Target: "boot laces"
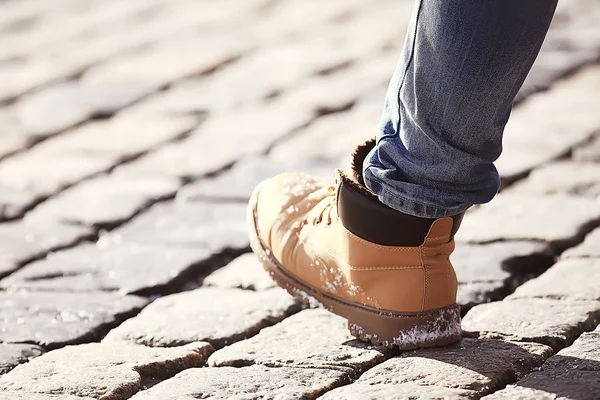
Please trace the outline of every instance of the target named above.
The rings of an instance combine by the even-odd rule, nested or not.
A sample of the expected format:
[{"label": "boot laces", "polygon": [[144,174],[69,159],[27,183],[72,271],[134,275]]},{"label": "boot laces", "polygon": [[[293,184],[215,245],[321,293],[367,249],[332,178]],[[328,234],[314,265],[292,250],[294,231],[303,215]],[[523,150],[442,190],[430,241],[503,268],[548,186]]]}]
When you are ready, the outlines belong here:
[{"label": "boot laces", "polygon": [[316,210],[320,209],[320,212],[317,212],[315,216],[312,220],[312,224],[317,225],[323,222],[324,218],[326,221],[326,225],[331,225],[334,218],[332,214],[337,211],[335,206],[337,203],[337,192],[336,188],[338,183],[336,176],[335,181],[335,185],[328,186],[326,196],[316,205],[314,209]]}]

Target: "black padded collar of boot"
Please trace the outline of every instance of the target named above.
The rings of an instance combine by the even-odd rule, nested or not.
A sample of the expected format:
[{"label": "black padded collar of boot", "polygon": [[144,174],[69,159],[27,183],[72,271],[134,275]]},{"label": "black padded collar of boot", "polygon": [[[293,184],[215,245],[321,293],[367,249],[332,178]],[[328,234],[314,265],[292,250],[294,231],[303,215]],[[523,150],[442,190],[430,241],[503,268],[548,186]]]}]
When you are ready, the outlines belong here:
[{"label": "black padded collar of boot", "polygon": [[[381,245],[392,246],[405,246],[412,247],[422,245],[432,224],[437,219],[421,218],[406,214],[390,208],[379,201],[376,196],[360,185],[342,174],[338,197],[338,213],[341,221],[345,228],[362,239]],[[462,220],[463,214],[452,217],[454,221],[452,236],[456,233]]]}]

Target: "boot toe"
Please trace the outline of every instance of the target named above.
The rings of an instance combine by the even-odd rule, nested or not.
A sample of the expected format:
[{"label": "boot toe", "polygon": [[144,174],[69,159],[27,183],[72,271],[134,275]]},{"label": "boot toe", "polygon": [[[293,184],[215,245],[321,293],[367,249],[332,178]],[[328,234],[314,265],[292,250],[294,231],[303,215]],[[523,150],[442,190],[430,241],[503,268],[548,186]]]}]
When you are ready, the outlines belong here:
[{"label": "boot toe", "polygon": [[260,183],[255,190],[250,205],[254,210],[254,215],[261,240],[266,244],[270,246],[272,231],[282,229],[287,230],[291,224],[299,220],[303,220],[306,214],[310,209],[320,198],[310,199],[323,185],[317,178],[301,173],[283,173]]}]

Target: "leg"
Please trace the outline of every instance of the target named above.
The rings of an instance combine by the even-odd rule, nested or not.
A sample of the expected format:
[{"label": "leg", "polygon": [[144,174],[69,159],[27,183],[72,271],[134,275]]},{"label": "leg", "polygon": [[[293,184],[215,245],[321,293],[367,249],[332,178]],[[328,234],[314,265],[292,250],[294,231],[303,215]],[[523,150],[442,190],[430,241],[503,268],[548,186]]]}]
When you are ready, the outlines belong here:
[{"label": "leg", "polygon": [[473,205],[487,202],[493,198],[499,188],[499,175],[493,163],[501,154],[503,129],[509,117],[513,100],[536,58],[553,16],[558,0],[421,0],[417,4],[401,60],[390,85],[375,147],[366,158],[363,171],[366,186],[377,195],[380,201],[392,208],[414,216],[433,218],[456,215]]},{"label": "leg", "polygon": [[455,246],[453,237],[464,211],[472,204],[490,200],[497,191],[499,180],[493,162],[500,155],[502,131],[509,115],[512,101],[538,52],[556,6],[556,0],[420,0],[402,60],[391,84],[378,138],[358,146],[352,157],[352,167],[348,175],[336,170],[336,184],[328,186],[305,174],[282,174],[263,182],[255,191],[250,202],[248,215],[252,247],[277,283],[302,301],[316,303],[347,319],[351,334],[363,340],[404,349],[441,346],[461,340],[460,313],[456,300],[458,281],[449,257]]}]

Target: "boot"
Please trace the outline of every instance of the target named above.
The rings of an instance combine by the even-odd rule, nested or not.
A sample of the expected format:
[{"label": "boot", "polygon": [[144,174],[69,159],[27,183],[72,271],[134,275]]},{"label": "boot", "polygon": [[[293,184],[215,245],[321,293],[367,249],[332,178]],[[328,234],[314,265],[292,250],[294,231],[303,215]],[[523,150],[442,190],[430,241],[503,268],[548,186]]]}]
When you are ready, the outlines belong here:
[{"label": "boot", "polygon": [[437,219],[417,218],[392,209],[382,204],[365,186],[362,177],[363,160],[375,143],[371,140],[357,148],[353,155],[350,177],[340,170],[335,170],[335,185],[327,186],[309,175],[298,173],[286,173],[264,181],[255,189],[248,208],[248,219],[252,248],[277,284],[303,302],[321,306],[347,319],[350,332],[353,336],[376,345],[395,346],[405,350],[410,349],[442,346],[461,340],[460,309],[456,303],[457,277],[449,259],[455,245],[453,237],[462,219],[462,215]]}]

